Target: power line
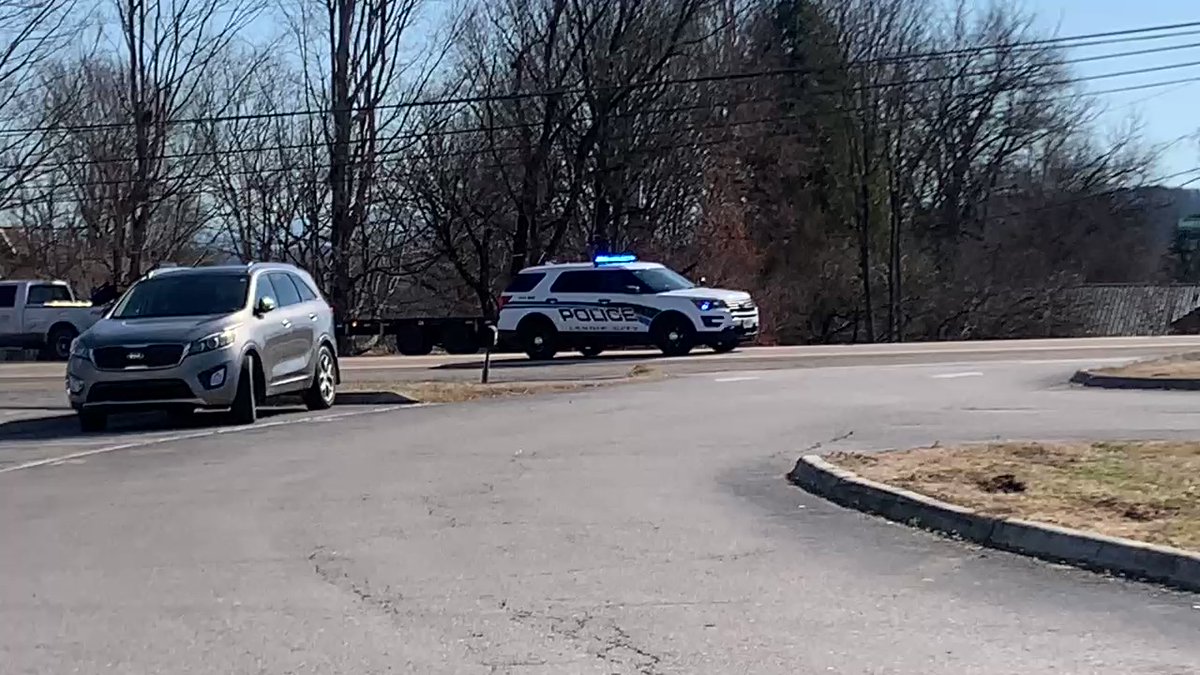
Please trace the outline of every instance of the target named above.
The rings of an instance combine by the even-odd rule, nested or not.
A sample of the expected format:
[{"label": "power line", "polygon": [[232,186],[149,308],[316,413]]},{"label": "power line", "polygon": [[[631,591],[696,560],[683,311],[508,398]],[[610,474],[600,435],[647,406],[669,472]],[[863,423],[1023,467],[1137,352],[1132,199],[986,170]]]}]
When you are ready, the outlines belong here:
[{"label": "power line", "polygon": [[[1018,50],[1051,45],[1070,46],[1063,43],[1085,40],[1093,40],[1080,46],[1096,46],[1140,39],[1162,39],[1200,33],[1200,30],[1164,35],[1140,35],[1146,33],[1200,27],[1199,21],[1062,37],[921,53],[877,57],[819,68],[809,67],[786,68],[717,74],[586,88],[565,88],[536,91],[452,97],[376,105],[368,108],[351,108],[350,112],[417,108],[511,101],[590,93],[608,90],[619,91],[677,85],[735,81],[785,75],[812,74],[843,68],[853,68],[866,65],[941,58],[949,56]],[[221,115],[170,120],[167,124],[177,125],[272,119],[331,114],[331,109],[306,109],[265,113]],[[7,135],[128,128],[134,126],[133,122],[112,122],[81,125],[57,125],[0,130],[0,134]],[[1102,55],[1097,57],[1086,57],[1078,61],[1097,60],[1116,56]],[[879,84],[878,86],[899,86],[904,83]],[[1149,69],[1129,73],[1155,72]],[[1192,64],[1181,64],[1171,67],[1185,67]],[[974,77],[989,73],[973,73]]]},{"label": "power line", "polygon": [[[323,144],[315,142],[197,151],[167,154],[152,159],[159,160],[214,157],[231,155],[289,150],[318,149]],[[1003,91],[1022,91],[1028,89],[1049,88],[1085,82],[1173,69],[1200,66],[1200,61],[1181,63],[1037,83],[1029,83]],[[683,112],[744,104],[798,102],[804,98],[782,98],[767,97],[738,101],[721,101],[614,114],[614,118],[636,117],[644,115]],[[525,122],[483,127],[478,127],[394,134],[386,140],[418,140],[424,138],[514,130],[538,126],[542,122]],[[1200,77],[1190,77],[1081,93],[1082,96],[1094,96],[1135,91],[1200,82]],[[848,90],[827,89],[806,93],[805,97],[876,88],[898,87],[957,79],[961,75],[953,75],[907,81],[878,83]],[[137,158],[96,158],[58,162],[53,166],[83,166],[134,162]],[[870,111],[856,108],[831,111],[832,115],[849,115]],[[953,95],[954,99],[969,99],[975,96],[974,92]],[[0,170],[19,170],[25,167],[17,165],[0,166]],[[375,154],[394,154],[403,150],[379,151]],[[983,73],[969,73],[962,76],[996,73],[1000,71],[988,71]],[[1199,48],[1200,43],[1185,45],[1189,48]],[[819,113],[812,113],[813,118],[827,115]],[[489,149],[476,152],[482,154],[494,151]],[[506,150],[520,150],[518,146]],[[1058,97],[1065,100],[1074,96]]]},{"label": "power line", "polygon": [[[157,184],[225,179],[238,176],[265,176],[264,185],[259,188],[271,189],[283,184],[297,184],[289,180],[280,180],[281,176],[294,171],[293,167],[274,166],[232,171],[215,171],[185,175],[165,176],[157,179]],[[421,154],[410,154],[400,157],[376,157],[372,163],[379,165],[407,165],[420,160],[432,161],[454,157],[465,157],[502,154],[506,152],[524,150],[523,146],[503,146],[495,148],[477,149]],[[740,136],[653,145],[625,151],[623,156],[636,156],[685,149],[695,150],[735,143],[745,143],[747,138]],[[703,130],[766,124],[803,119],[803,115],[786,115],[766,118],[733,121],[652,132],[647,136],[657,136]],[[64,189],[83,189],[97,187],[124,185],[131,183],[128,179],[58,183],[47,185],[28,185],[29,189],[35,189],[42,193],[37,197],[29,197],[26,202],[36,201],[40,197],[51,200],[53,191]],[[179,196],[201,195],[222,196],[219,191],[227,188],[206,188],[169,190],[169,194],[156,200]],[[313,178],[307,185],[324,185],[324,178],[320,173],[330,168],[326,164],[298,167],[303,171],[312,172]],[[68,197],[54,196],[57,201],[84,203],[100,202],[104,197],[93,200],[75,196]],[[786,138],[798,135],[799,131],[763,133],[759,138]],[[501,161],[484,166],[493,169],[522,166],[521,162]],[[1172,145],[1195,136],[1190,134],[1178,137]],[[1157,179],[1167,180],[1192,171]],[[625,137],[612,140],[631,140]],[[246,189],[244,185],[232,189]]]}]

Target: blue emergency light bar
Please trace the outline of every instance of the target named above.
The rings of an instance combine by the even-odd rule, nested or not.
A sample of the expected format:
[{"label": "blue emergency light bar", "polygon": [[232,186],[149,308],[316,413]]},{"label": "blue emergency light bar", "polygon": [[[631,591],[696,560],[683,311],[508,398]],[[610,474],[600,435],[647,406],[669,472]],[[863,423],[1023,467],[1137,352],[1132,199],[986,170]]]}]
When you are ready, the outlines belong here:
[{"label": "blue emergency light bar", "polygon": [[636,262],[638,259],[636,255],[629,253],[624,253],[620,254],[596,254],[593,259],[594,264],[598,266],[612,264],[623,264]]}]

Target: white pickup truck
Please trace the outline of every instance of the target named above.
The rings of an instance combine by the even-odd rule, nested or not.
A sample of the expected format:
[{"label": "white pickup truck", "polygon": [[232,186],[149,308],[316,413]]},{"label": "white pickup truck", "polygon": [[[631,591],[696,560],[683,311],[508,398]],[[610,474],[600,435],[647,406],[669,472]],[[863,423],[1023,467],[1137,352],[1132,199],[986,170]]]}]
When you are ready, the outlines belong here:
[{"label": "white pickup truck", "polygon": [[64,360],[69,357],[72,340],[101,318],[107,308],[93,307],[91,302],[78,300],[69,284],[61,281],[21,280],[0,280],[0,348],[35,349],[40,351],[42,358]]}]

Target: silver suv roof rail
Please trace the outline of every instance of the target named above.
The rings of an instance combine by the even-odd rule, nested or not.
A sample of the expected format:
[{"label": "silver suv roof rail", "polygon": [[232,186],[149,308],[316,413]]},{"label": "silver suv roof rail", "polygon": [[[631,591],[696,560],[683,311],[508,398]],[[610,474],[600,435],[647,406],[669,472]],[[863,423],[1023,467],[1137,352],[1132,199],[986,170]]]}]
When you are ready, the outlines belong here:
[{"label": "silver suv roof rail", "polygon": [[172,263],[164,263],[146,273],[144,278],[149,278],[173,271],[183,270],[188,268]]}]

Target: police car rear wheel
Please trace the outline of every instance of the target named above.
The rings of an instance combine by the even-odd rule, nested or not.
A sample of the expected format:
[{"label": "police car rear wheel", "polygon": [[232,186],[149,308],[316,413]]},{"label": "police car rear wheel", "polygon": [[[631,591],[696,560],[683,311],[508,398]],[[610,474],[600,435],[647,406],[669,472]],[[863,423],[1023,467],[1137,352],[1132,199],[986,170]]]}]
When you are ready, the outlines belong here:
[{"label": "police car rear wheel", "polygon": [[535,360],[545,360],[553,358],[557,351],[557,332],[553,325],[547,320],[543,321],[529,320],[520,327],[519,332],[524,349],[528,357]]},{"label": "police car rear wheel", "polygon": [[665,316],[654,325],[655,345],[667,356],[682,356],[688,354],[695,345],[694,330],[685,317],[679,316]]}]

